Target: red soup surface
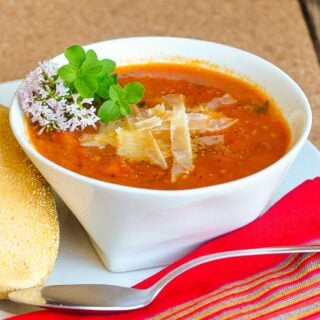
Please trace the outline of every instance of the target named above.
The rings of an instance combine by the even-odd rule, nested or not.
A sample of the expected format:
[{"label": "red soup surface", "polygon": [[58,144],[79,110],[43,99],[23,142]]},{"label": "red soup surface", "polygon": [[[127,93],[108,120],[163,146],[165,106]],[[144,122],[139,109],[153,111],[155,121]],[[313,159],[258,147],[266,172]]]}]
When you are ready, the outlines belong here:
[{"label": "red soup surface", "polygon": [[138,161],[124,158],[118,155],[115,147],[108,145],[102,148],[82,146],[80,140],[84,133],[94,133],[96,129],[90,128],[83,131],[69,132],[53,132],[38,134],[39,128],[29,123],[28,128],[31,140],[37,150],[48,159],[70,170],[89,177],[117,184],[152,189],[165,189],[169,190],[194,188],[213,185],[238,179],[256,172],[270,165],[284,155],[290,144],[291,137],[288,125],[275,104],[265,92],[257,87],[231,75],[189,64],[179,64],[149,63],[145,64],[124,66],[117,69],[119,82],[123,85],[133,81],[140,81],[145,87],[145,93],[140,108],[150,108],[161,102],[163,96],[170,94],[181,94],[185,96],[185,104],[189,110],[200,104],[206,104],[214,98],[227,94],[236,99],[234,103],[218,106],[215,111],[233,119],[237,119],[236,123],[229,127],[213,134],[223,136],[223,143],[205,146],[197,151],[193,161],[195,167],[190,173],[180,176],[176,181],[172,183],[171,168],[163,169],[156,165],[143,161]]}]

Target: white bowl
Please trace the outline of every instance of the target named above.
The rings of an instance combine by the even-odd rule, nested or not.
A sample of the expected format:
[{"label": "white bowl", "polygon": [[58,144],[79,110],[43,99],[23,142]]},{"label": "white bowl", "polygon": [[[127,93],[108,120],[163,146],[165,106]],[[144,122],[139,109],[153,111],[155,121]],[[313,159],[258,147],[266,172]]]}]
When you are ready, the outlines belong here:
[{"label": "white bowl", "polygon": [[[126,271],[168,264],[177,259],[205,241],[238,228],[252,221],[262,214],[275,190],[306,140],[311,126],[311,111],[307,98],[297,84],[285,73],[270,63],[254,55],[238,49],[210,42],[188,39],[165,37],[141,37],[106,41],[86,46],[95,50],[100,58],[105,57],[113,59],[119,64],[144,60],[167,61],[178,56],[188,59],[204,60],[230,69],[262,86],[276,101],[282,110],[291,127],[293,140],[290,150],[280,159],[268,167],[245,178],[218,185],[194,189],[173,191],[149,190],[123,186],[96,180],[70,171],[50,161],[37,152],[31,143],[26,133],[23,113],[15,95],[12,103],[10,117],[12,129],[19,143],[35,165],[79,220],[89,235],[102,260],[110,271]],[[65,58],[61,55],[52,60],[62,65],[66,62]]]}]

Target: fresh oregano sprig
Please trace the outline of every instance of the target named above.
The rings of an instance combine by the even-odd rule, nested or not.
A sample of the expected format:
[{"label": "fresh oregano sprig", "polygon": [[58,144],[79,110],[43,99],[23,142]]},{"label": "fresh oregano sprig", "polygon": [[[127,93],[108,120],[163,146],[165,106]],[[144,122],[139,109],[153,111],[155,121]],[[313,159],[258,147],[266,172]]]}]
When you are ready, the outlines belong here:
[{"label": "fresh oregano sprig", "polygon": [[64,54],[69,63],[63,66],[59,69],[58,74],[67,84],[72,93],[77,93],[84,98],[94,98],[96,102],[99,106],[98,115],[102,122],[107,122],[112,121],[121,116],[127,116],[131,113],[131,109],[130,105],[137,103],[141,100],[144,94],[144,86],[138,82],[133,82],[128,84],[123,88],[117,81],[117,76],[114,72],[117,63],[109,59],[105,59],[99,60],[95,52],[91,49],[86,52],[80,45],[75,45],[66,49]]},{"label": "fresh oregano sprig", "polygon": [[137,82],[133,82],[128,84],[123,88],[118,84],[114,84],[110,86],[109,91],[109,100],[105,101],[101,106],[98,112],[98,116],[106,122],[114,120],[119,117],[119,115],[125,116],[129,115],[131,111],[130,104],[138,103],[141,99],[144,93],[144,88],[142,84]]}]

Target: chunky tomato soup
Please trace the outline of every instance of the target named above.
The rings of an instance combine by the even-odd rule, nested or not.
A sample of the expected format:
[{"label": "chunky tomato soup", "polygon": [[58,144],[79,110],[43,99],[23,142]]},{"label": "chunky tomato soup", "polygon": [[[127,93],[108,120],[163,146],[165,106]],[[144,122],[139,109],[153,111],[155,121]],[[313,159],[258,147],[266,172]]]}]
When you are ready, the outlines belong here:
[{"label": "chunky tomato soup", "polygon": [[[97,145],[83,143],[84,135],[93,136],[99,129],[92,128],[74,132],[53,132],[38,134],[39,128],[31,124],[27,124],[32,142],[38,151],[52,161],[68,169],[86,176],[113,183],[141,188],[160,189],[186,189],[213,185],[245,177],[266,167],[278,160],[288,149],[290,142],[290,132],[287,124],[273,101],[259,88],[233,76],[193,65],[151,63],[143,65],[132,65],[116,69],[121,85],[137,80],[145,86],[145,93],[143,99],[135,108],[141,113],[162,103],[163,97],[177,95],[183,97],[186,109],[189,113],[185,117],[185,123],[189,123],[192,158],[191,169],[173,176],[174,160],[170,152],[175,153],[168,145],[174,134],[166,133],[158,141],[157,152],[162,152],[160,162],[132,159],[121,154],[113,144]],[[198,125],[206,116],[198,112],[209,109],[210,116],[215,122],[206,129]],[[158,137],[160,132],[154,127],[151,135]],[[140,121],[140,125],[152,121]],[[184,145],[184,137],[179,143]],[[192,121],[197,125],[190,127]],[[139,131],[145,135],[147,131]]]}]

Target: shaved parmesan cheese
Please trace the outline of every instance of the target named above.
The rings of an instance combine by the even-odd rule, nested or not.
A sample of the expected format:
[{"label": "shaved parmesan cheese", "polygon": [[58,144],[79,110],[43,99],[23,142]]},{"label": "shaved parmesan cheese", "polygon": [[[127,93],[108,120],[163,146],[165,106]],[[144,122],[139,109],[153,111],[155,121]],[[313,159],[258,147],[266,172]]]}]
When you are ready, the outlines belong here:
[{"label": "shaved parmesan cheese", "polygon": [[222,117],[215,119],[217,118],[212,118],[208,115],[207,114],[195,113],[189,113],[187,114],[189,121],[189,129],[190,131],[194,131],[196,130],[202,132],[214,132],[226,129],[236,123],[238,120],[222,116]]},{"label": "shaved parmesan cheese", "polygon": [[169,140],[161,139],[157,138],[156,140],[161,151],[165,159],[170,158],[171,156],[171,145]]},{"label": "shaved parmesan cheese", "polygon": [[169,94],[163,97],[164,104],[165,103],[170,107],[172,107],[174,105],[184,105],[184,96],[180,94]]},{"label": "shaved parmesan cheese", "polygon": [[90,147],[104,148],[107,143],[97,141],[95,138],[96,138],[96,135],[92,134],[84,134],[80,139],[81,146]]},{"label": "shaved parmesan cheese", "polygon": [[194,130],[206,131],[209,126],[209,117],[207,114],[201,113],[188,113],[187,116],[189,121],[188,126],[189,126],[189,130],[193,131]]},{"label": "shaved parmesan cheese", "polygon": [[179,166],[181,170],[176,169],[172,171],[172,180],[176,180],[177,176],[183,173],[188,173],[193,170],[192,155],[192,150],[191,139],[188,124],[188,120],[187,116],[185,112],[185,107],[183,103],[183,99],[179,98],[180,99],[171,99],[174,101],[173,108],[173,112],[175,115],[177,117],[171,120],[171,147],[173,158],[173,166]]},{"label": "shaved parmesan cheese", "polygon": [[80,137],[80,142],[82,146],[103,148],[108,144],[113,146],[117,146],[117,141],[116,134],[113,128],[109,128],[113,126],[109,126],[101,125],[99,132],[95,134],[84,134],[84,135]]},{"label": "shaved parmesan cheese", "polygon": [[207,108],[213,110],[214,110],[218,107],[224,105],[229,105],[234,104],[238,101],[237,100],[233,98],[230,94],[226,94],[221,97],[216,97],[211,100],[207,105]]},{"label": "shaved parmesan cheese", "polygon": [[148,115],[151,116],[156,116],[162,118],[160,119],[166,120],[168,116],[168,112],[165,109],[165,105],[163,104],[159,104],[154,107],[147,110]]},{"label": "shaved parmesan cheese", "polygon": [[156,140],[153,136],[151,130],[145,130],[141,131],[137,130],[132,130],[117,128],[116,131],[118,135],[119,145],[117,150],[117,154],[126,158],[139,161],[144,160],[151,162],[153,164],[159,165],[161,168],[165,169],[167,168],[167,164],[159,147]]},{"label": "shaved parmesan cheese", "polygon": [[202,145],[209,145],[207,146],[213,145],[220,144],[224,143],[224,136],[222,135],[214,135],[210,136],[202,136],[197,138],[197,142]]},{"label": "shaved parmesan cheese", "polygon": [[220,131],[228,128],[238,121],[224,116],[222,112],[218,112],[208,109],[208,106],[212,107],[214,103],[225,104],[233,103],[236,101],[229,95],[213,99],[208,105],[202,105],[195,108],[190,108],[190,112],[186,112],[186,107],[184,103],[184,95],[172,94],[163,97],[164,103],[159,104],[152,108],[139,108],[133,104],[131,114],[127,117],[120,118],[105,125],[101,125],[98,132],[94,134],[84,134],[81,138],[81,146],[104,148],[107,144],[116,147],[118,155],[130,160],[139,161],[145,161],[160,166],[163,170],[168,167],[167,160],[172,163],[171,172],[171,179],[173,183],[181,176],[190,173],[194,167],[193,160],[194,156],[192,146],[195,152],[199,146],[210,146],[224,142],[224,135],[210,135],[198,137],[199,133]]},{"label": "shaved parmesan cheese", "polygon": [[209,126],[207,129],[208,131],[213,132],[220,131],[228,128],[234,124],[239,120],[226,117],[223,117],[219,119],[212,119],[209,124]]},{"label": "shaved parmesan cheese", "polygon": [[206,120],[210,117],[206,114],[202,113],[187,113],[187,117],[189,121],[192,120],[199,121]]},{"label": "shaved parmesan cheese", "polygon": [[174,161],[171,170],[171,182],[174,183],[176,182],[178,177],[184,174],[188,173],[190,172],[186,172],[185,169],[175,162]]},{"label": "shaved parmesan cheese", "polygon": [[163,120],[156,116],[152,116],[154,117],[149,118],[139,121],[135,122],[135,127],[139,130],[144,130],[153,129],[153,128],[161,126]]},{"label": "shaved parmesan cheese", "polygon": [[170,131],[170,121],[163,121],[161,125],[157,127],[154,127],[153,130],[156,131]]}]

